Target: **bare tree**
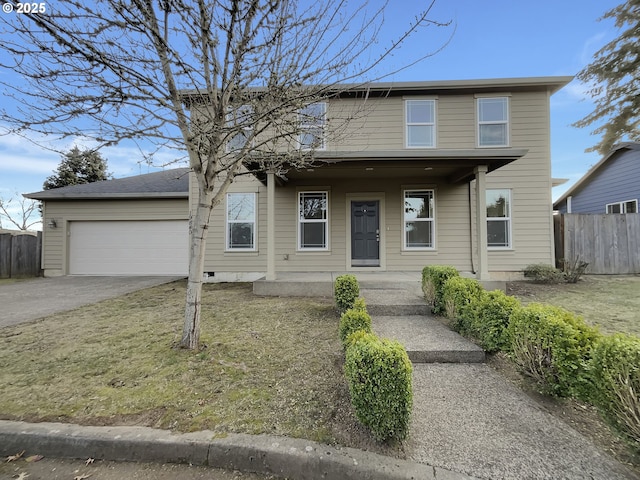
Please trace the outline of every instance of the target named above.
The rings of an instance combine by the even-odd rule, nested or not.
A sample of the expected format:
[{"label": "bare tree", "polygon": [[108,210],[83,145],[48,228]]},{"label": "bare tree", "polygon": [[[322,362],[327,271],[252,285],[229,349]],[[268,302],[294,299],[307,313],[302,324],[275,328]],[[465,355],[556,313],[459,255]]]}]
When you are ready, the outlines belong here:
[{"label": "bare tree", "polygon": [[[190,261],[184,324],[181,347],[198,349],[205,243],[212,210],[221,200],[231,182],[250,162],[253,167],[280,173],[313,160],[313,127],[317,112],[304,110],[319,100],[391,74],[434,53],[421,45],[410,62],[391,70],[387,65],[392,53],[415,32],[424,27],[445,25],[428,18],[434,2],[427,2],[423,11],[407,22],[405,30],[390,40],[383,39],[383,20],[390,1],[352,2],[341,0],[314,2],[287,0],[106,0],[92,2],[57,0],[47,12],[2,16],[2,47],[15,61],[6,67],[22,75],[24,83],[5,84],[14,97],[29,104],[15,111],[5,109],[0,118],[19,128],[66,136],[81,133],[107,145],[130,139],[154,140],[158,148],[173,148],[187,158],[198,188],[190,219]],[[299,149],[298,136],[302,131],[310,134],[309,148]],[[376,43],[383,40],[389,43],[382,47]]]},{"label": "bare tree", "polygon": [[33,215],[38,213],[38,202],[24,198],[17,200],[19,197],[16,193],[16,197],[6,200],[0,197],[0,229],[2,225],[1,221],[3,218],[20,230],[25,231],[30,229],[41,222],[40,217],[34,220]]}]

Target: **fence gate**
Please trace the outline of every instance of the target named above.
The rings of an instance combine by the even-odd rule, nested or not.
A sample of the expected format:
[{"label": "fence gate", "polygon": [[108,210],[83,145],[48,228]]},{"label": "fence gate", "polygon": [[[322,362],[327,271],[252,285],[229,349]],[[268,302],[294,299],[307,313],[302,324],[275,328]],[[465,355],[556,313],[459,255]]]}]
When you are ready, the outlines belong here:
[{"label": "fence gate", "polygon": [[42,232],[38,232],[37,236],[26,234],[17,235],[7,234],[0,234],[0,278],[10,278],[39,276],[41,271]]},{"label": "fence gate", "polygon": [[578,258],[582,261],[589,263],[587,273],[594,274],[640,274],[640,214],[564,214],[554,216],[555,244],[556,258],[571,260]]}]

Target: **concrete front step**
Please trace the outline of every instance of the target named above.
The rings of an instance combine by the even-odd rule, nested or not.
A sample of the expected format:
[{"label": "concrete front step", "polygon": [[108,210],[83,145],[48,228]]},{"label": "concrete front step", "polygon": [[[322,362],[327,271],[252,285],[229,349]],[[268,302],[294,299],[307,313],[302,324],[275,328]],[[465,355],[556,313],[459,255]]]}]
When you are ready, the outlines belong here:
[{"label": "concrete front step", "polygon": [[371,316],[400,316],[427,315],[431,312],[421,293],[419,285],[415,285],[404,282],[399,284],[391,284],[367,285],[360,288],[360,296],[364,298],[367,305],[367,310]]},{"label": "concrete front step", "polygon": [[372,315],[373,329],[379,337],[397,340],[406,348],[410,360],[414,363],[480,363],[485,361],[485,353],[481,348],[453,331],[431,316],[418,315],[384,316]]}]

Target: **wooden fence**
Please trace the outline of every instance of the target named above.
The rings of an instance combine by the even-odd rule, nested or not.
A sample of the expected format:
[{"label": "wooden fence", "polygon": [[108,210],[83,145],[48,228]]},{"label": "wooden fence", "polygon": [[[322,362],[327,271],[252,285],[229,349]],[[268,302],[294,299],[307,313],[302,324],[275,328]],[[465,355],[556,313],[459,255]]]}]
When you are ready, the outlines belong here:
[{"label": "wooden fence", "polygon": [[39,276],[41,272],[42,232],[38,232],[37,235],[23,234],[15,235],[7,233],[0,234],[0,278],[11,278]]},{"label": "wooden fence", "polygon": [[555,244],[556,259],[566,259],[571,261],[577,258],[590,264],[586,273],[595,274],[640,274],[640,214],[564,214],[554,216]]}]

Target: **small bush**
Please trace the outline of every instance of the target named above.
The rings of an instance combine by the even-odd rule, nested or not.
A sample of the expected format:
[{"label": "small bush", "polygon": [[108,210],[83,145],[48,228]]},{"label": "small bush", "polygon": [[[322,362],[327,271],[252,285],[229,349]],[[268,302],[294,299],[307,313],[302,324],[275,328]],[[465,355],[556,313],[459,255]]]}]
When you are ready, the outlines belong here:
[{"label": "small bush", "polygon": [[359,285],[355,276],[351,274],[337,276],[334,286],[334,294],[336,305],[339,311],[343,312],[353,307],[354,303],[359,295]]},{"label": "small bush", "polygon": [[445,306],[442,297],[442,290],[447,280],[452,277],[459,276],[458,270],[451,266],[431,265],[423,268],[422,275],[422,287],[426,302],[432,307],[433,314],[440,314],[445,311]]},{"label": "small bush", "polygon": [[353,308],[348,310],[341,315],[339,327],[339,335],[342,342],[346,349],[348,337],[356,331],[363,330],[368,333],[372,333],[371,326],[371,318],[365,309],[357,309]]},{"label": "small bush", "polygon": [[574,395],[585,399],[587,386],[586,367],[593,344],[598,336],[597,330],[586,325],[582,319],[563,309],[547,305],[533,303],[525,307],[517,307],[512,313],[508,330],[512,343],[512,357],[525,373],[538,381],[545,393],[560,396]]},{"label": "small bush", "polygon": [[461,333],[473,334],[471,325],[474,315],[472,305],[481,297],[484,291],[483,287],[477,280],[455,276],[447,280],[444,285],[442,291],[442,297],[445,307],[446,316],[451,319],[455,320],[454,328]]},{"label": "small bush", "polygon": [[585,273],[588,267],[589,263],[581,261],[578,256],[571,261],[564,259],[561,260],[562,270],[564,276],[564,280],[568,283],[577,283],[582,275]]},{"label": "small bush", "polygon": [[345,374],[348,381],[352,405],[360,422],[371,430],[374,437],[380,441],[396,440],[401,441],[407,436],[413,400],[412,385],[412,366],[404,347],[397,342],[379,338],[372,334],[353,334],[354,341],[347,348],[345,363]]},{"label": "small bush", "polygon": [[617,334],[612,336],[602,337],[594,346],[589,364],[592,386],[590,399],[608,421],[626,437],[634,442],[637,448],[640,437],[640,338],[629,335]]},{"label": "small bush", "polygon": [[562,272],[550,265],[544,264],[530,264],[524,270],[524,274],[525,278],[530,278],[535,283],[539,283],[554,284],[564,282],[564,276]]},{"label": "small bush", "polygon": [[360,297],[355,300],[353,305],[351,308],[355,310],[366,311],[366,306],[365,299],[361,297]]},{"label": "small bush", "polygon": [[479,340],[482,347],[488,352],[505,351],[509,351],[511,347],[511,342],[508,329],[510,318],[514,310],[520,305],[519,301],[515,298],[506,294],[500,290],[485,292],[470,305],[474,314],[471,327],[472,332]]}]

